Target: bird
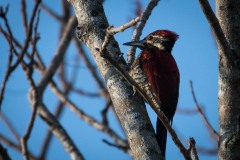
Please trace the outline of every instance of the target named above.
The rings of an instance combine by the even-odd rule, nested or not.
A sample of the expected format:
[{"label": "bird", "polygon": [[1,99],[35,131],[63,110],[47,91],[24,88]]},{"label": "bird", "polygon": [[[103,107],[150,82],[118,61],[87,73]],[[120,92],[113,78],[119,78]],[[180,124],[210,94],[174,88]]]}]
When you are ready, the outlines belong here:
[{"label": "bird", "polygon": [[[136,59],[138,66],[142,71],[144,73],[147,80],[154,95],[161,103],[161,109],[172,125],[173,118],[177,107],[179,93],[180,75],[178,67],[174,58],[172,54],[172,50],[174,45],[176,41],[179,37],[175,32],[168,30],[156,30],[148,35],[143,39],[139,41],[134,41],[125,43],[122,45],[134,46],[140,48],[142,51]],[[159,119],[157,119],[156,128],[156,138],[161,151],[163,157],[165,158],[166,147],[167,139],[167,130]]]}]

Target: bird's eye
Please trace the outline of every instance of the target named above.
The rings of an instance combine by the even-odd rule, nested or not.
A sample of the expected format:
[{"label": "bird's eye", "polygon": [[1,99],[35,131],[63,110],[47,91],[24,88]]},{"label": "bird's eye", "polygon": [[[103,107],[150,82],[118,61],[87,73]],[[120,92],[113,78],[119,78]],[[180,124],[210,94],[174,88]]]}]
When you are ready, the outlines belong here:
[{"label": "bird's eye", "polygon": [[164,37],[160,40],[164,42],[170,41],[169,38]]},{"label": "bird's eye", "polygon": [[148,38],[148,40],[152,40],[153,38],[154,37],[150,35]]}]

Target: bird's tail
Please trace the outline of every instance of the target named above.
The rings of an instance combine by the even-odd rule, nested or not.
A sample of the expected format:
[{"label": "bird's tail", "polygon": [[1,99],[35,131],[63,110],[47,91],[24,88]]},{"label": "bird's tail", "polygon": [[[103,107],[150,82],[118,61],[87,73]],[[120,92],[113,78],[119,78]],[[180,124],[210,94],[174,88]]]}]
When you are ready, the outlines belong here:
[{"label": "bird's tail", "polygon": [[159,118],[157,119],[156,130],[156,135],[157,141],[161,151],[163,157],[165,158],[166,147],[167,137],[167,131],[166,129]]}]

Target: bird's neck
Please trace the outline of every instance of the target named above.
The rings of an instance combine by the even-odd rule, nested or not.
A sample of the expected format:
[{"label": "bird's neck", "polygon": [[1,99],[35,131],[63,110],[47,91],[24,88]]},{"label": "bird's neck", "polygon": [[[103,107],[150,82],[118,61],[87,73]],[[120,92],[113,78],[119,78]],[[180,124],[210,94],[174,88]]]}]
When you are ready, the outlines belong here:
[{"label": "bird's neck", "polygon": [[160,50],[157,48],[148,48],[150,49],[143,50],[142,53],[142,57],[143,59],[148,61],[149,60],[155,60],[159,58],[160,57],[169,59],[167,58],[173,58],[171,52],[164,50]]}]

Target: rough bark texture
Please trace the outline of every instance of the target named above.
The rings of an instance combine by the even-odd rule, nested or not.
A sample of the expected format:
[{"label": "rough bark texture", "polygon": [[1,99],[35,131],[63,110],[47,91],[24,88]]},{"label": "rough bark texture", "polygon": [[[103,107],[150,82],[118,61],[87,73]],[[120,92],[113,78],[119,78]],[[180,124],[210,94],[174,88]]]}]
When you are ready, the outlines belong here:
[{"label": "rough bark texture", "polygon": [[231,53],[225,53],[229,58],[224,55],[223,51],[220,46],[218,46],[219,50],[219,90],[218,94],[219,102],[219,136],[220,134],[219,143],[219,150],[218,155],[219,159],[234,160],[240,159],[240,96],[240,65],[239,61],[240,49],[240,0],[217,0],[216,5],[217,15],[222,29],[229,45],[231,49]]},{"label": "rough bark texture", "polygon": [[[160,159],[160,150],[157,144],[153,128],[150,121],[146,111],[145,106],[142,99],[136,94],[134,96],[132,88],[121,76],[116,69],[112,66],[104,59],[100,56],[100,52],[103,41],[106,34],[106,28],[108,27],[108,23],[100,0],[71,0],[71,4],[72,4],[79,23],[78,28],[80,34],[80,38],[89,48],[97,64],[99,70],[105,81],[116,111],[126,135],[127,135],[128,141],[133,153],[134,159],[140,160],[141,159],[147,160]],[[112,38],[107,48],[106,54],[109,54],[114,57],[117,61],[121,52],[116,41]],[[126,67],[125,61],[120,60],[119,63],[122,67]]]}]

